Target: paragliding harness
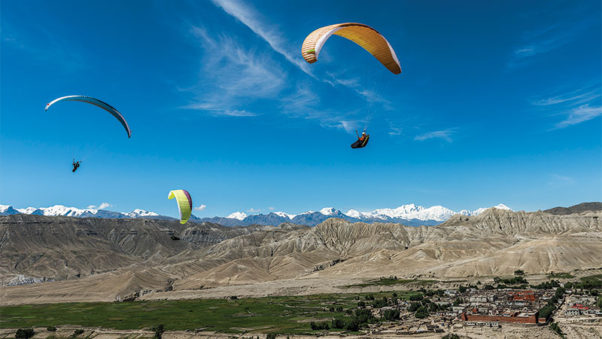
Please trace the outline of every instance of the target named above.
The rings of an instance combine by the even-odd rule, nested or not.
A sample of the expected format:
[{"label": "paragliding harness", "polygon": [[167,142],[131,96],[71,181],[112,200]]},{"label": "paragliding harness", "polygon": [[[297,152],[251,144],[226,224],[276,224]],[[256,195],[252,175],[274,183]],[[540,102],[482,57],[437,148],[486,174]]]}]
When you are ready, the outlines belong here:
[{"label": "paragliding harness", "polygon": [[77,161],[77,163],[74,159],[72,164],[73,166],[72,172],[77,172],[75,171],[79,168],[80,164],[81,161]]},{"label": "paragliding harness", "polygon": [[351,148],[362,148],[366,146],[369,140],[370,135],[368,134],[363,134],[365,133],[365,129],[362,136],[363,137],[360,137],[356,129],[356,134],[358,138],[358,140],[352,144],[351,143]]}]

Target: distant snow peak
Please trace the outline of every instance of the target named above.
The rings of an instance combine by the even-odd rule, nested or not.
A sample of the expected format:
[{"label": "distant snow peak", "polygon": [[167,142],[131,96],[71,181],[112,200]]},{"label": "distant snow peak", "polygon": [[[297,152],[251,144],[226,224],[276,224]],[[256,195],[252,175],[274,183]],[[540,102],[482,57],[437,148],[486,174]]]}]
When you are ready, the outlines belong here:
[{"label": "distant snow peak", "polygon": [[276,215],[285,218],[293,219],[296,215],[294,214],[290,214],[283,212],[279,211],[277,212],[272,212]]},{"label": "distant snow peak", "polygon": [[235,212],[226,217],[228,218],[240,220],[242,221],[243,220],[247,217],[247,214],[243,212]]},{"label": "distant snow peak", "polygon": [[12,207],[11,205],[0,205],[0,215],[10,215],[19,214],[20,212]]},{"label": "distant snow peak", "polygon": [[325,207],[327,208],[322,208],[320,211],[321,214],[326,215],[332,215],[337,214],[338,211],[335,208],[331,207]]},{"label": "distant snow peak", "polygon": [[136,209],[131,212],[127,213],[126,214],[126,215],[133,218],[138,217],[150,217],[159,216],[159,214],[141,209]]},{"label": "distant snow peak", "polygon": [[360,218],[362,214],[362,213],[356,210],[352,209],[349,209],[345,214],[350,217],[355,218]]}]

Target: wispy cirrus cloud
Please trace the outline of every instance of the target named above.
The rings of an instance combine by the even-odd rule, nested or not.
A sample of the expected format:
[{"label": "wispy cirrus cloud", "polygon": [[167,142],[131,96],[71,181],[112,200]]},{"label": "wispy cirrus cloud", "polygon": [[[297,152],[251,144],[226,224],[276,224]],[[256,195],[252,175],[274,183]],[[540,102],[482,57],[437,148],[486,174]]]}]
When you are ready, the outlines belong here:
[{"label": "wispy cirrus cloud", "polygon": [[573,109],[569,112],[568,117],[564,120],[556,124],[556,128],[562,128],[581,123],[595,118],[602,115],[602,106],[592,107],[588,105],[584,105]]},{"label": "wispy cirrus cloud", "polygon": [[453,142],[452,136],[455,132],[456,128],[449,128],[449,129],[433,131],[418,135],[414,138],[414,140],[421,141],[423,141],[431,139],[441,139],[449,143]]},{"label": "wispy cirrus cloud", "polygon": [[221,8],[227,13],[242,23],[267,43],[276,52],[283,56],[285,59],[315,80],[327,83],[333,86],[340,85],[350,89],[371,104],[376,103],[382,104],[387,109],[391,109],[391,103],[375,91],[361,88],[359,79],[340,79],[329,72],[327,75],[331,78],[319,79],[312,73],[308,64],[302,59],[298,50],[290,48],[291,45],[277,27],[268,23],[262,18],[261,14],[251,7],[239,0],[212,0],[215,5]]},{"label": "wispy cirrus cloud", "polygon": [[0,35],[1,38],[0,43],[3,48],[13,48],[18,50],[30,57],[60,67],[64,70],[69,71],[79,71],[86,66],[86,62],[89,58],[85,57],[80,47],[63,39],[58,38],[40,26],[27,26],[27,30],[22,28],[18,29],[8,21],[3,19]]},{"label": "wispy cirrus cloud", "polygon": [[549,112],[554,116],[561,115],[565,116],[564,120],[557,122],[552,130],[564,128],[594,119],[602,114],[602,89],[598,83],[593,85],[587,86],[581,88],[569,90],[564,93],[557,93],[550,96],[540,98],[531,101],[531,105],[544,109]]},{"label": "wispy cirrus cloud", "polygon": [[223,35],[215,39],[209,36],[203,27],[193,26],[191,30],[192,35],[200,42],[205,51],[211,51],[205,54],[201,68],[203,81],[196,86],[183,90],[197,93],[196,101],[183,107],[189,109],[203,110],[219,116],[248,117],[259,115],[242,107],[259,99],[270,98],[275,98],[285,86],[285,73],[267,56],[243,47],[234,39]]},{"label": "wispy cirrus cloud", "polygon": [[591,26],[593,21],[589,19],[584,19],[581,14],[574,14],[573,17],[563,22],[557,23],[535,30],[523,33],[523,43],[514,49],[507,64],[507,68],[514,68],[522,66],[526,64],[536,56],[546,54],[562,47],[570,43],[584,30]]},{"label": "wispy cirrus cloud", "polygon": [[295,65],[305,73],[313,77],[313,75],[304,60],[297,56],[298,52],[289,48],[290,45],[276,27],[268,24],[263,21],[260,14],[253,8],[241,1],[235,0],[213,0],[213,3],[238,20],[269,44],[273,50],[280,54],[291,63]]},{"label": "wispy cirrus cloud", "polygon": [[201,206],[195,207],[194,206],[194,210],[201,211],[205,210],[207,206],[204,204],[199,205]]}]

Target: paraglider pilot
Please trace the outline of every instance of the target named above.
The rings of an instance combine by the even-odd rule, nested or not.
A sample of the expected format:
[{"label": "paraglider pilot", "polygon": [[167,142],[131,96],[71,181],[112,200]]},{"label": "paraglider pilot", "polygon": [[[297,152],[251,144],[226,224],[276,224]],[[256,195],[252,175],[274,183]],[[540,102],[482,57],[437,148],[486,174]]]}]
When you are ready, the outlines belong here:
[{"label": "paraglider pilot", "polygon": [[75,171],[79,168],[80,164],[80,161],[75,161],[74,159],[72,165],[73,167],[72,172],[77,172]]},{"label": "paraglider pilot", "polygon": [[369,136],[370,135],[366,134],[365,129],[360,137],[356,129],[356,134],[358,138],[358,140],[354,142],[351,146],[353,148],[362,148],[366,146],[368,142],[369,138]]}]

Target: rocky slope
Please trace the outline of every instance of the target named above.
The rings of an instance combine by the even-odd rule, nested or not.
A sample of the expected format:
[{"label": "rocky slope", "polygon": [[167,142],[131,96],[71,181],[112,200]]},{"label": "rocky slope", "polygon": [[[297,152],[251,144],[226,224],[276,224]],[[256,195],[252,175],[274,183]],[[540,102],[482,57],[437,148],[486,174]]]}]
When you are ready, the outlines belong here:
[{"label": "rocky slope", "polygon": [[[291,285],[310,284],[315,287],[317,281],[346,284],[350,281],[393,275],[400,277],[430,277],[448,279],[510,275],[519,268],[531,274],[600,268],[602,264],[602,227],[599,222],[602,212],[589,212],[567,215],[555,215],[543,212],[515,212],[497,209],[489,209],[477,216],[455,215],[439,226],[410,227],[391,223],[352,223],[341,219],[331,218],[313,228],[286,224],[279,227],[263,227],[232,229],[211,225],[181,226],[177,223],[142,220],[115,220],[113,226],[101,226],[94,236],[85,234],[93,229],[83,226],[93,221],[85,219],[75,226],[69,217],[57,223],[44,219],[45,225],[16,224],[17,219],[1,219],[0,230],[5,235],[8,228],[12,243],[10,265],[2,265],[3,274],[16,274],[27,268],[27,274],[34,276],[38,270],[51,274],[59,266],[48,263],[38,253],[51,253],[71,266],[108,270],[112,260],[122,263],[109,273],[97,274],[84,278],[25,286],[0,288],[8,303],[34,295],[41,300],[50,301],[60,298],[108,300],[134,292],[176,296],[186,290],[196,296],[209,288],[227,286],[261,286],[265,283]],[[184,239],[179,242],[155,237],[169,228]],[[45,232],[61,234],[49,243],[60,248],[48,250]],[[24,248],[38,249],[30,255],[22,252],[14,245],[16,237]],[[4,259],[7,246],[3,236],[0,247]],[[22,228],[28,229],[25,236],[16,235]],[[13,260],[20,255],[29,260]],[[289,288],[287,293],[295,293],[296,288]],[[85,293],[94,290],[94,298]],[[67,233],[70,240],[61,242]],[[137,228],[135,223],[144,223]]]},{"label": "rocky slope", "polygon": [[196,255],[205,248],[229,238],[256,231],[258,227],[244,228],[231,228],[209,223],[181,225],[178,221],[147,219],[115,219],[52,217],[33,215],[18,214],[7,216],[0,216],[0,253],[3,259],[0,263],[0,277],[3,285],[11,284],[28,277],[58,280],[85,276],[101,272],[113,271],[119,268],[141,263],[151,265]]}]

